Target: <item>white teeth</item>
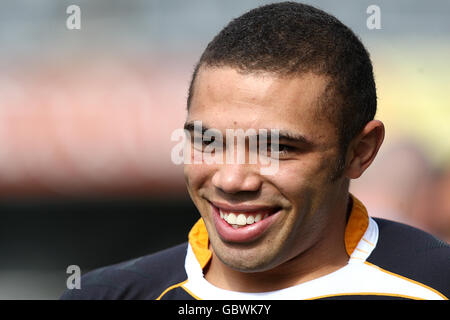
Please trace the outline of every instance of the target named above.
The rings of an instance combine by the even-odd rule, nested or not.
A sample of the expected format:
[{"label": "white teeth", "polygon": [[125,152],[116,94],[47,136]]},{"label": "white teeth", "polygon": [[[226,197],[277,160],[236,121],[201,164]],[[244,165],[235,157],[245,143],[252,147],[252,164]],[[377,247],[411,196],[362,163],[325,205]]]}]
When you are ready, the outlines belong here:
[{"label": "white teeth", "polygon": [[229,213],[227,218],[226,221],[230,224],[236,224],[236,215],[233,213]]},{"label": "white teeth", "polygon": [[236,219],[236,224],[242,226],[247,224],[247,220],[245,215],[241,213],[241,214],[238,215]]},{"label": "white teeth", "polygon": [[225,220],[227,220],[228,214],[229,213],[225,213],[220,209],[219,208],[220,217]]},{"label": "white teeth", "polygon": [[268,217],[269,215],[268,213],[264,214],[264,216],[260,213],[259,213],[255,215],[249,214],[247,215],[243,213],[230,213],[224,212],[220,209],[219,208],[220,217],[230,224],[231,225],[236,229],[243,226],[248,225],[252,225],[250,224],[256,223]]}]

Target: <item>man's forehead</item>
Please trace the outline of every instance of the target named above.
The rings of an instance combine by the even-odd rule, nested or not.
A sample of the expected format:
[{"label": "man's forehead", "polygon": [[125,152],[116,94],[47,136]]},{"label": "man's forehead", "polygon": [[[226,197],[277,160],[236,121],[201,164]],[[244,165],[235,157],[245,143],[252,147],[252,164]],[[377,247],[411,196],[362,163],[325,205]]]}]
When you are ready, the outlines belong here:
[{"label": "man's forehead", "polygon": [[297,132],[307,135],[329,124],[328,118],[321,121],[317,117],[320,99],[328,83],[327,77],[310,73],[286,76],[282,76],[266,72],[244,73],[230,67],[208,67],[200,70],[195,86],[195,90],[188,116],[188,120],[202,120],[211,126],[223,128],[281,128],[291,132]]},{"label": "man's forehead", "polygon": [[307,73],[284,75],[280,75],[275,73],[258,71],[252,72],[243,72],[231,67],[201,67],[197,76],[193,98],[193,104],[211,103],[222,104],[226,104],[226,108],[231,108],[236,104],[237,107],[250,106],[258,106],[275,107],[275,110],[290,108],[294,110],[301,109],[300,111],[305,112],[307,108],[314,107],[324,92],[329,81],[327,77],[313,73]]}]

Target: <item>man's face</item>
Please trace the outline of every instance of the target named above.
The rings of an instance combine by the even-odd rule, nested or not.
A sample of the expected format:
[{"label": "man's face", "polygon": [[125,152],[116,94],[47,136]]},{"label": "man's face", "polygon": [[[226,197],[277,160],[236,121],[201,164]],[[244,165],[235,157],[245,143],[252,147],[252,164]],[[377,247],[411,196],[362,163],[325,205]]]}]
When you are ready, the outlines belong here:
[{"label": "man's face", "polygon": [[[196,81],[187,122],[201,121],[203,127],[217,129],[226,137],[226,129],[277,129],[281,132],[279,143],[279,167],[274,175],[262,175],[259,163],[186,164],[184,171],[188,190],[206,225],[213,252],[226,266],[244,272],[252,272],[269,270],[293,258],[313,246],[333,230],[333,224],[339,219],[331,214],[338,198],[342,198],[343,178],[331,183],[330,178],[339,155],[338,137],[332,124],[317,112],[319,100],[328,82],[327,78],[310,73],[288,77],[281,77],[267,73],[241,74],[231,67],[209,68],[200,68]],[[228,217],[231,213],[237,218],[230,223]],[[287,133],[291,137],[305,139],[287,139],[282,136]],[[246,224],[241,227],[245,217]]]}]

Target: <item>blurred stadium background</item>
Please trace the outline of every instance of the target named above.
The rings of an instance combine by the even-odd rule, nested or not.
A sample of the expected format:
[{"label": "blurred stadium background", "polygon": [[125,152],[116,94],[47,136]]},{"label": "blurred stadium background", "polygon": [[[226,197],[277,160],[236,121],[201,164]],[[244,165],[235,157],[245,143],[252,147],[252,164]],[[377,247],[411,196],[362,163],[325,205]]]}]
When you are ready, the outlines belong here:
[{"label": "blurred stadium background", "polygon": [[[72,264],[80,265],[82,273],[94,268],[153,252],[183,241],[198,215],[185,190],[181,166],[172,165],[169,152],[175,143],[170,140],[170,134],[184,123],[187,88],[195,62],[209,41],[231,19],[251,8],[274,1],[248,0],[108,0],[84,1],[19,0],[0,2],[0,246],[0,299],[57,299],[66,286],[66,267]],[[352,183],[351,191],[365,202],[371,214],[404,222],[424,229],[450,242],[450,19],[450,1],[365,0],[343,1],[305,1],[335,15],[356,32],[370,51],[374,65],[379,97],[379,111],[377,117],[386,124],[387,136],[379,156],[363,177]],[[68,30],[66,9],[71,3],[81,7],[81,30]],[[368,30],[366,8],[373,3],[381,8],[381,30]]]}]

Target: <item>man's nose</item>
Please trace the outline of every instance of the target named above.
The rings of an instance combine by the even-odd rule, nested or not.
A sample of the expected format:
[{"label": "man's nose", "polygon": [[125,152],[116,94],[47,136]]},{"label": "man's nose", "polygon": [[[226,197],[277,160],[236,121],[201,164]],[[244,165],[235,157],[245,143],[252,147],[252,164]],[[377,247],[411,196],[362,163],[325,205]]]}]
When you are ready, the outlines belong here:
[{"label": "man's nose", "polygon": [[220,189],[226,193],[232,193],[232,194],[245,191],[250,192],[254,192],[258,191],[261,187],[262,181],[260,177],[257,172],[254,172],[251,165],[241,164],[224,164],[215,172],[212,178],[212,182],[214,186]]}]

